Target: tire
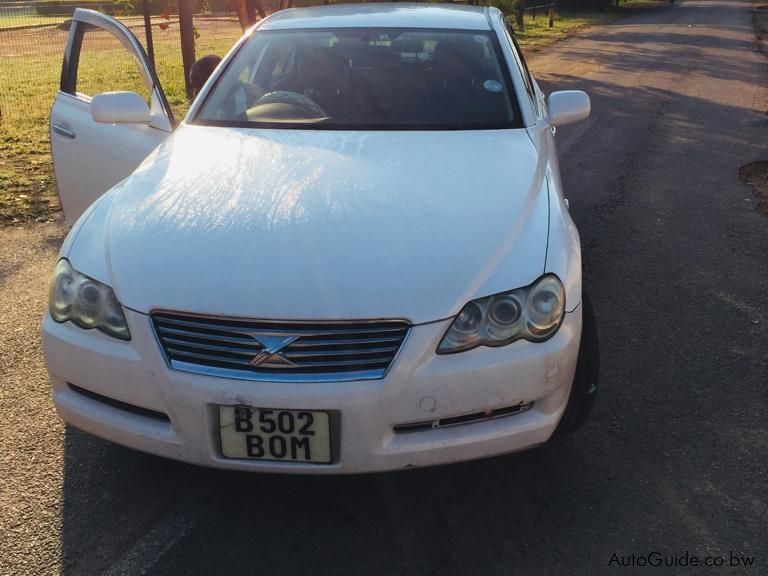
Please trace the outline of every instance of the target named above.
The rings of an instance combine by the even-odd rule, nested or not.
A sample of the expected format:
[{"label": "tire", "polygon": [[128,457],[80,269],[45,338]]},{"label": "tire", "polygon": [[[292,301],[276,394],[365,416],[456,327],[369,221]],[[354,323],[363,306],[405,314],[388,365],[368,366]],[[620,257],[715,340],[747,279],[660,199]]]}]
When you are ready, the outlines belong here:
[{"label": "tire", "polygon": [[597,393],[599,381],[599,345],[594,312],[590,299],[585,291],[582,298],[583,318],[581,340],[576,370],[567,406],[559,424],[554,434],[556,437],[572,433],[586,423],[592,410]]}]

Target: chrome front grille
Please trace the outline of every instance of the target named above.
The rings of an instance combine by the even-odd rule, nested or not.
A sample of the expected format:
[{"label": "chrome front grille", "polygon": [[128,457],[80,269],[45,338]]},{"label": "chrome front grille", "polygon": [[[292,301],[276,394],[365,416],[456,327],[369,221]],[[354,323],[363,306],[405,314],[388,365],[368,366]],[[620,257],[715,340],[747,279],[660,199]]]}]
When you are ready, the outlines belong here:
[{"label": "chrome front grille", "polygon": [[273,381],[330,381],[383,378],[408,333],[409,325],[406,321],[305,322],[276,322],[218,318],[167,313],[154,313],[152,317],[154,328],[170,366],[176,370],[226,377]]}]

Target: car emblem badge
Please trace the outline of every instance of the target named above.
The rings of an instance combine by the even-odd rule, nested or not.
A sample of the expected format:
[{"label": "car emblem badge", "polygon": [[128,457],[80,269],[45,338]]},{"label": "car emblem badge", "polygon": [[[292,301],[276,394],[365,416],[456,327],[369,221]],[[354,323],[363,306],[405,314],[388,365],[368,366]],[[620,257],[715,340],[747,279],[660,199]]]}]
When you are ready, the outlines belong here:
[{"label": "car emblem badge", "polygon": [[250,360],[250,365],[271,368],[283,368],[295,366],[296,365],[284,356],[281,351],[299,338],[299,336],[280,336],[266,335],[258,333],[251,333],[250,336],[260,344],[264,348],[259,353]]}]

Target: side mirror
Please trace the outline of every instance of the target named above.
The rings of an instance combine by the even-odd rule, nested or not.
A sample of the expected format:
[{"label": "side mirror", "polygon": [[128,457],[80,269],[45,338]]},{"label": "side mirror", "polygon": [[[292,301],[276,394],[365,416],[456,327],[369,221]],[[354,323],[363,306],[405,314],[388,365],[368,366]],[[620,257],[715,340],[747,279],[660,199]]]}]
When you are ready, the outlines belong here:
[{"label": "side mirror", "polygon": [[550,124],[557,127],[581,121],[585,119],[590,115],[591,109],[591,105],[589,96],[584,91],[560,91],[551,93],[548,99],[548,104],[549,120]]},{"label": "side mirror", "polygon": [[93,120],[100,123],[115,124],[130,123],[149,124],[152,120],[150,108],[142,97],[138,93],[123,91],[118,92],[108,92],[96,95],[91,99],[90,110]]}]

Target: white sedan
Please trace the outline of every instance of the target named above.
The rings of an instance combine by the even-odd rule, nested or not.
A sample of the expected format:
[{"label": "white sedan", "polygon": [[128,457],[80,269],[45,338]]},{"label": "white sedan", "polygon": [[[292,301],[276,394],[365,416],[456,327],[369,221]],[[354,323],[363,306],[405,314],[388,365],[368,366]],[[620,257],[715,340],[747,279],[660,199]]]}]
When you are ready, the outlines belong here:
[{"label": "white sedan", "polygon": [[[178,127],[141,45],[121,23],[94,11],[76,10],[70,30],[61,83],[50,117],[56,178],[66,219],[74,224],[61,250],[42,327],[45,358],[58,412],[67,423],[122,445],[186,462],[222,468],[289,473],[359,473],[464,461],[527,449],[580,426],[590,411],[597,383],[597,350],[592,316],[582,294],[580,241],[563,196],[554,140],[554,127],[584,119],[591,111],[588,96],[575,90],[542,95],[498,9],[432,4],[368,4],[284,10],[262,21],[224,57]],[[117,92],[87,95],[78,91],[78,61],[87,50],[83,38],[92,33],[113,36],[137,62],[147,93]]]}]

